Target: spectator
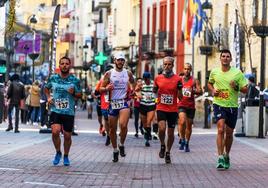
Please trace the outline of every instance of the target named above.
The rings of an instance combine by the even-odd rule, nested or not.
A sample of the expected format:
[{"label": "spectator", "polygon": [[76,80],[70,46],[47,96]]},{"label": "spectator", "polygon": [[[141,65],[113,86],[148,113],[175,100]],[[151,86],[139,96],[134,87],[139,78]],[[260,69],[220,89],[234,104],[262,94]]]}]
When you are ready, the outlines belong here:
[{"label": "spectator", "polygon": [[19,121],[19,106],[21,102],[21,100],[24,100],[25,96],[25,91],[23,83],[19,81],[19,75],[15,74],[10,78],[10,84],[8,88],[7,94],[8,104],[8,117],[9,121],[8,128],[5,130],[8,131],[13,130],[12,121],[12,111],[14,107],[15,109],[15,133],[19,133],[18,127]]},{"label": "spectator", "polygon": [[30,90],[30,105],[32,109],[31,118],[31,122],[32,120],[33,125],[38,125],[39,119],[40,100],[40,93],[39,82],[36,80],[33,84]]},{"label": "spectator", "polygon": [[258,99],[257,99],[259,96],[259,92],[257,88],[256,87],[255,78],[252,76],[251,75],[248,79],[249,83],[248,84],[248,91],[246,95],[247,106],[248,105],[258,105]]}]

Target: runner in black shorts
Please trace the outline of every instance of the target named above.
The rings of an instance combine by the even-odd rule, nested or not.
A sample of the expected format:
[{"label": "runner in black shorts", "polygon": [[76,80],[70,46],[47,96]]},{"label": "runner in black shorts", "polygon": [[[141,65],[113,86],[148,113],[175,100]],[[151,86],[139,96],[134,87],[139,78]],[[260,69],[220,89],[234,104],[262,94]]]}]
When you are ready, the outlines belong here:
[{"label": "runner in black shorts", "polygon": [[155,107],[156,109],[155,100],[155,95],[153,91],[153,82],[150,78],[151,76],[149,72],[144,72],[143,77],[143,81],[141,85],[135,89],[136,93],[140,93],[140,96],[136,96],[140,98],[140,105],[139,110],[141,117],[142,123],[145,131],[144,134],[145,142],[145,146],[148,147],[150,146],[149,139],[150,141],[152,137],[151,134],[151,124],[153,120],[155,113]]},{"label": "runner in black shorts", "polygon": [[80,81],[74,76],[69,73],[71,65],[71,60],[67,57],[62,57],[59,62],[60,73],[52,75],[49,79],[45,87],[45,93],[47,97],[49,105],[51,109],[50,121],[52,130],[52,139],[54,146],[56,150],[56,154],[52,164],[58,165],[62,157],[61,148],[61,144],[60,133],[63,129],[64,139],[64,154],[63,163],[65,166],[69,166],[70,162],[68,157],[70,148],[72,142],[71,137],[74,124],[75,106],[75,98],[80,98],[81,94]]}]

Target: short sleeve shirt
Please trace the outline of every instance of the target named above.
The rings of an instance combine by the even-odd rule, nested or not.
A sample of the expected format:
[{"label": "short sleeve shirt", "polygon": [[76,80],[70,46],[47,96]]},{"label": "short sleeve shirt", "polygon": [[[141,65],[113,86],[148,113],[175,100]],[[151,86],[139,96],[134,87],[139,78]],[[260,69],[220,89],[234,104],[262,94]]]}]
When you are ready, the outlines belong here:
[{"label": "short sleeve shirt", "polygon": [[240,89],[241,88],[247,85],[247,81],[245,77],[242,72],[238,69],[231,67],[229,71],[225,72],[222,71],[221,68],[216,68],[211,71],[209,79],[209,83],[213,84],[214,88],[220,90],[219,96],[213,98],[213,103],[223,107],[238,107],[238,97],[239,91],[235,91],[230,85],[230,83],[233,79],[238,85]]},{"label": "short sleeve shirt", "polygon": [[52,94],[54,102],[52,106],[51,107],[51,111],[60,114],[64,114],[74,116],[75,114],[75,97],[67,91],[71,88],[74,88],[74,93],[81,93],[80,80],[73,75],[69,75],[67,78],[63,78],[58,74],[53,74],[49,79],[45,87],[53,92],[52,93]]},{"label": "short sleeve shirt", "polygon": [[172,77],[168,78],[161,74],[162,75],[158,75],[155,79],[154,85],[158,88],[158,94],[157,92],[158,97],[158,101],[157,108],[155,109],[167,112],[176,112],[178,111],[177,106],[177,97],[178,91],[177,86],[179,81],[181,81],[181,78],[177,75],[173,75]]}]

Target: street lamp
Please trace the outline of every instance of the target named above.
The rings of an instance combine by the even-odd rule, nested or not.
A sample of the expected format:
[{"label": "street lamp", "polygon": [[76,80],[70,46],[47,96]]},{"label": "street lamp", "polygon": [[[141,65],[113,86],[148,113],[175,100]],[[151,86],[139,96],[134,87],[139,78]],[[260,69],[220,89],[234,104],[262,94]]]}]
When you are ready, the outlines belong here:
[{"label": "street lamp", "polygon": [[[206,97],[208,96],[208,85],[207,87],[209,75],[208,74],[208,56],[212,54],[212,48],[213,47],[209,46],[207,37],[208,35],[208,17],[206,17],[205,20],[206,24],[204,36],[204,45],[199,47],[201,55],[205,55],[205,91],[204,109],[205,110],[204,117],[204,128],[210,128],[208,120],[208,116],[210,112],[209,111],[208,106],[209,108],[209,101]],[[211,10],[212,8],[212,4],[208,2],[208,0],[202,4],[202,9],[205,10]]]},{"label": "street lamp", "polygon": [[264,138],[263,133],[263,129],[264,121],[263,117],[264,97],[264,93],[263,93],[265,85],[265,71],[266,51],[266,38],[268,35],[268,27],[266,22],[267,16],[267,0],[263,0],[262,3],[262,20],[261,25],[254,25],[253,28],[254,32],[258,35],[257,36],[261,38],[261,57],[260,76],[260,92],[259,111],[259,127],[258,138]]},{"label": "street lamp", "polygon": [[133,66],[135,66],[135,64],[133,60],[134,56],[134,49],[136,34],[134,30],[132,29],[130,33],[129,34],[130,49],[130,56],[131,60],[129,66],[130,64],[130,66],[132,70]]},{"label": "street lamp", "polygon": [[83,45],[84,53],[85,57],[83,65],[83,69],[85,74],[85,91],[87,88],[87,84],[88,86],[87,81],[87,71],[89,68],[87,61],[87,52],[88,54],[87,49],[89,48],[86,42],[84,46]]}]

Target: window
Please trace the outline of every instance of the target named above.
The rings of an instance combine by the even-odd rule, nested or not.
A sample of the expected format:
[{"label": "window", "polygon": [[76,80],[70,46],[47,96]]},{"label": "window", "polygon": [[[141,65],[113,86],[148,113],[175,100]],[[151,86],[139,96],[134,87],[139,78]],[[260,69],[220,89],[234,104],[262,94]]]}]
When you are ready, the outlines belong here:
[{"label": "window", "polygon": [[57,6],[57,0],[52,0],[52,6]]}]

